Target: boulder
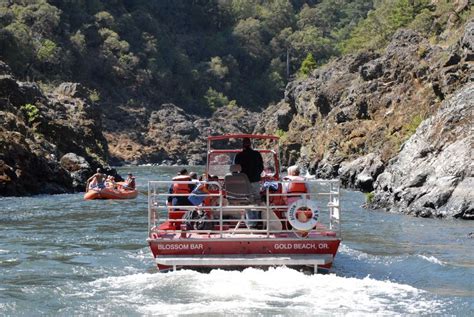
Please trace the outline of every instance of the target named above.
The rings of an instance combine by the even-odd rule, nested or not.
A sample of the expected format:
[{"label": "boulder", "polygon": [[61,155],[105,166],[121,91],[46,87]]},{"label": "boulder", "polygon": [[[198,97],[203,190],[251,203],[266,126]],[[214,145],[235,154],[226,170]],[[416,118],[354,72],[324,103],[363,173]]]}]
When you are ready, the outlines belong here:
[{"label": "boulder", "polygon": [[463,36],[460,42],[460,45],[463,51],[463,53],[465,60],[470,62],[474,61],[474,21],[470,21],[465,27],[465,31]]},{"label": "boulder", "polygon": [[63,82],[65,83],[61,83],[55,90],[54,93],[59,96],[62,97],[66,97],[77,98],[81,99],[88,100],[90,95],[90,91],[80,83],[67,82]]},{"label": "boulder", "polygon": [[61,166],[66,170],[70,172],[75,172],[82,169],[87,169],[91,172],[90,164],[81,156],[76,155],[78,154],[72,153],[67,153],[61,157],[60,162]]},{"label": "boulder", "polygon": [[367,81],[381,77],[383,74],[383,66],[381,62],[377,60],[375,60],[367,63],[360,67],[360,74],[362,78],[366,81]]},{"label": "boulder", "polygon": [[360,190],[364,192],[371,192],[373,189],[373,183],[383,171],[384,165],[379,156],[373,153],[369,154],[358,158],[350,162],[344,161],[341,165],[338,171],[339,177],[343,186]]}]

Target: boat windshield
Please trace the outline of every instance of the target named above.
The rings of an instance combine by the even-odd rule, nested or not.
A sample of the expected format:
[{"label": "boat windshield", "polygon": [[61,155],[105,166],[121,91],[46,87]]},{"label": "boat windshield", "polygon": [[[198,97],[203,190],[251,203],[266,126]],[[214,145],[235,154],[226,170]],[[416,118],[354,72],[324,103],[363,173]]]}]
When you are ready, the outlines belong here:
[{"label": "boat windshield", "polygon": [[[235,156],[239,151],[226,152],[219,151],[215,152],[211,152],[208,157],[208,174],[217,176],[221,179],[230,172],[230,166],[233,164]],[[264,164],[264,170],[262,176],[270,177],[274,177],[277,169],[275,162],[275,154],[271,151],[259,151],[262,156]]]}]

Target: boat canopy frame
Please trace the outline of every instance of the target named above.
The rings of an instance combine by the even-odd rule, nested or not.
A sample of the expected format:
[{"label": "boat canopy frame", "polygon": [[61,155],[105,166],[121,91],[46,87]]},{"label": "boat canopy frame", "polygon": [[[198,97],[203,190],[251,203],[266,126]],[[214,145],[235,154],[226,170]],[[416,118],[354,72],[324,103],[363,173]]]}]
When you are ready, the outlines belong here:
[{"label": "boat canopy frame", "polygon": [[221,141],[235,139],[237,140],[240,139],[248,138],[252,140],[266,140],[273,141],[273,149],[271,146],[267,148],[255,148],[253,149],[261,153],[271,153],[273,157],[274,163],[274,167],[275,171],[274,178],[279,179],[281,173],[281,169],[279,152],[279,137],[274,135],[252,134],[225,134],[227,135],[209,136],[208,135],[207,142],[206,173],[206,176],[209,175],[210,165],[210,158],[213,154],[220,153],[224,154],[229,153],[237,153],[241,151],[241,148],[234,148],[218,149],[212,147],[213,142],[217,141]]}]

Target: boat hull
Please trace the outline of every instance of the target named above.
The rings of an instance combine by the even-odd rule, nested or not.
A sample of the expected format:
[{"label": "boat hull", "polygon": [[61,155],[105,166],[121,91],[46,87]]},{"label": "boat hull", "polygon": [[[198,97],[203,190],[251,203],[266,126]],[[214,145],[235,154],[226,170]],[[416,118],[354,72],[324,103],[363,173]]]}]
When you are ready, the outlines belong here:
[{"label": "boat hull", "polygon": [[120,190],[108,188],[105,188],[101,189],[92,189],[85,193],[84,198],[85,200],[104,199],[132,199],[137,198],[138,194],[137,190]]},{"label": "boat hull", "polygon": [[[184,238],[169,239],[155,238],[149,238],[148,242],[155,259],[157,265],[160,270],[166,270],[173,268],[168,260],[172,258],[175,263],[184,263],[184,265],[176,265],[180,267],[212,267],[265,266],[284,265],[288,262],[288,266],[298,263],[302,265],[307,262],[304,257],[311,263],[310,267],[316,265],[320,268],[329,269],[340,245],[341,240],[335,237],[319,235],[311,237],[299,238],[295,236],[283,235],[273,237],[269,239],[264,235],[255,235],[243,237],[220,238],[219,235],[191,235]],[[318,259],[324,259],[324,262],[317,262]],[[268,262],[265,257],[272,257]],[[292,262],[291,259],[299,259]]]}]

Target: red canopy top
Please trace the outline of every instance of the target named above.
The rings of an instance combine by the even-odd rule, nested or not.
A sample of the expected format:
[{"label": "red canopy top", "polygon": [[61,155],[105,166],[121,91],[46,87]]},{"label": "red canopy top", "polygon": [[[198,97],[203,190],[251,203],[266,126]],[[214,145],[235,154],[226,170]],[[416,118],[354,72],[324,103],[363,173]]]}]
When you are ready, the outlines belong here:
[{"label": "red canopy top", "polygon": [[231,139],[240,139],[244,138],[257,139],[265,139],[278,140],[279,138],[278,136],[270,135],[247,134],[246,134],[226,134],[228,135],[208,136],[208,141],[220,140]]}]

